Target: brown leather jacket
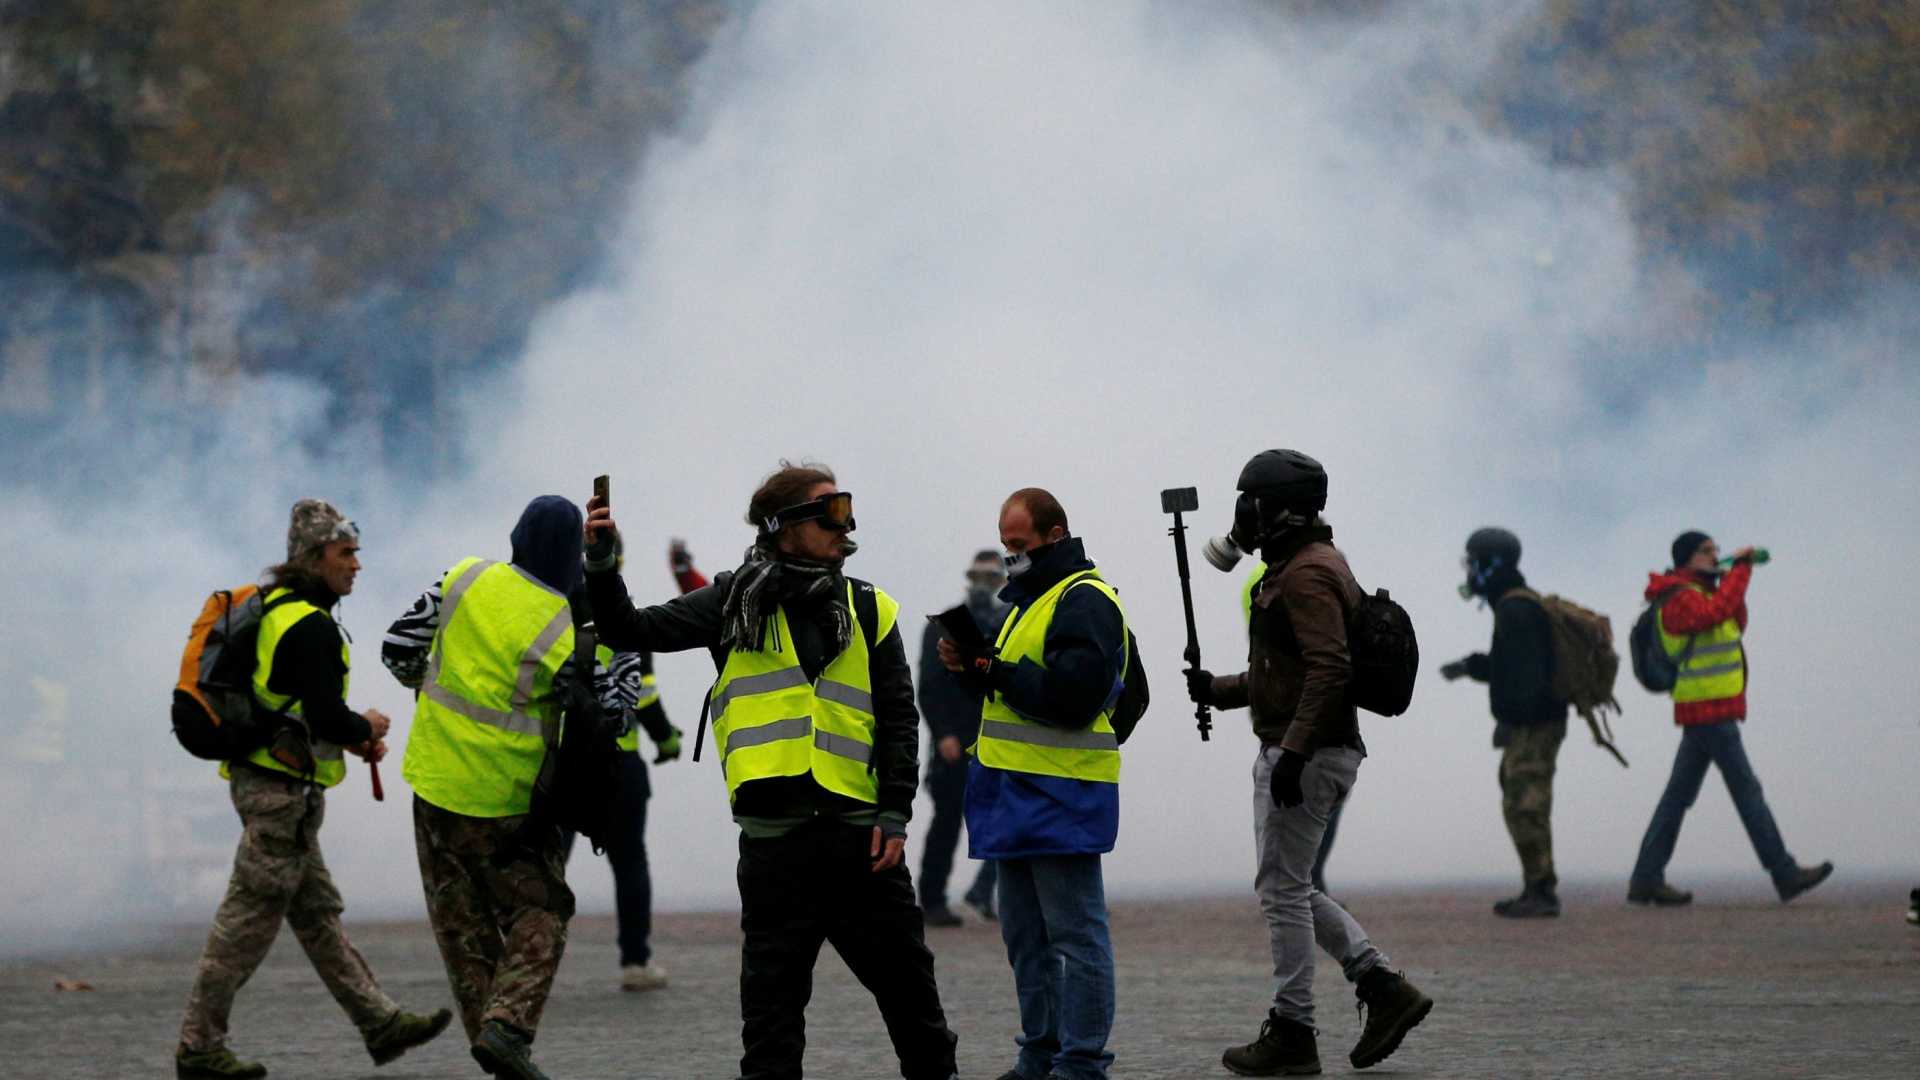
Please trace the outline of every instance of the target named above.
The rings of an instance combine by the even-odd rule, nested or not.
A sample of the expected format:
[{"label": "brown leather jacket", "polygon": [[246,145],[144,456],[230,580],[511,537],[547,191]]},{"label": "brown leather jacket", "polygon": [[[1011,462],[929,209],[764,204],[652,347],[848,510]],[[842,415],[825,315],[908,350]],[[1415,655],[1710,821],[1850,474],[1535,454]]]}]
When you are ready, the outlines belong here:
[{"label": "brown leather jacket", "polygon": [[1306,756],[1323,746],[1349,746],[1363,751],[1355,708],[1348,701],[1347,688],[1352,673],[1346,625],[1364,596],[1343,555],[1331,544],[1331,529],[1314,528],[1290,559],[1277,551],[1285,566],[1266,575],[1255,592],[1251,612],[1249,670],[1214,678],[1215,705],[1222,709],[1250,707],[1254,732],[1263,741]]}]

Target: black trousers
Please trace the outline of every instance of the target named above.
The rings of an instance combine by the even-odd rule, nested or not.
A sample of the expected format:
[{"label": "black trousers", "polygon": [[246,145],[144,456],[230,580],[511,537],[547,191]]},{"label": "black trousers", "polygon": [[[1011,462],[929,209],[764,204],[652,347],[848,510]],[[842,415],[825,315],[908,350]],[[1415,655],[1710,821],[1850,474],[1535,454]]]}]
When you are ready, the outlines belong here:
[{"label": "black trousers", "polygon": [[906,1080],[947,1080],[954,1075],[957,1038],[946,1023],[910,875],[904,865],[876,875],[871,869],[871,828],[822,819],[772,840],[741,837],[738,871],[744,938],[741,977],[743,1080],[800,1080],[805,1042],[805,1009],[811,997],[813,971],[822,942],[830,942],[856,977],[874,995]]},{"label": "black trousers", "polygon": [[[650,797],[650,782],[646,766],[636,752],[621,755],[620,789],[616,806],[616,826],[604,849],[614,878],[618,941],[621,965],[646,965],[650,962],[651,883],[645,843],[647,804]],[[565,833],[565,859],[570,860],[577,834]]]},{"label": "black trousers", "polygon": [[[963,824],[968,769],[966,757],[957,762],[948,762],[936,753],[928,766],[925,783],[934,807],[933,819],[927,830],[918,885],[921,905],[927,908],[946,906],[947,889]],[[994,862],[984,860],[965,898],[970,902],[992,903],[996,879]]]}]

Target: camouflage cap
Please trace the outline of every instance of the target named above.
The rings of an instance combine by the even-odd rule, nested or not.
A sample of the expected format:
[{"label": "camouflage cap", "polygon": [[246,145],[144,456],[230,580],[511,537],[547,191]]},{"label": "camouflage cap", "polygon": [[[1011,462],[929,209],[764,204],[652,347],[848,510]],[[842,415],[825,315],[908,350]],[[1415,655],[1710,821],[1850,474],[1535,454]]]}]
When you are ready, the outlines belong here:
[{"label": "camouflage cap", "polygon": [[357,526],[328,501],[314,498],[302,498],[292,508],[287,538],[287,562],[298,563],[314,556],[329,543],[340,540],[358,541],[360,535]]}]

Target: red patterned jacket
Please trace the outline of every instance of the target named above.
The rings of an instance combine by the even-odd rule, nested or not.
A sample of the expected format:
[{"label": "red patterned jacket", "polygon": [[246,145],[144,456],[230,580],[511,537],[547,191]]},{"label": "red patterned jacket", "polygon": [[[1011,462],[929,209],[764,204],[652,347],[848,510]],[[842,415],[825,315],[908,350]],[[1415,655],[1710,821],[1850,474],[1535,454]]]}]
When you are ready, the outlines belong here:
[{"label": "red patterned jacket", "polygon": [[[1677,636],[1704,632],[1731,618],[1745,631],[1748,619],[1745,596],[1752,570],[1751,563],[1741,562],[1723,575],[1716,590],[1709,596],[1685,587],[1674,593],[1661,610],[1660,618],[1667,632]],[[1675,704],[1675,723],[1684,726],[1709,724],[1732,720],[1745,720],[1746,700],[1743,692],[1730,698]],[[1699,575],[1687,570],[1651,574],[1644,596],[1653,603],[1666,590],[1689,584],[1705,586]]]}]

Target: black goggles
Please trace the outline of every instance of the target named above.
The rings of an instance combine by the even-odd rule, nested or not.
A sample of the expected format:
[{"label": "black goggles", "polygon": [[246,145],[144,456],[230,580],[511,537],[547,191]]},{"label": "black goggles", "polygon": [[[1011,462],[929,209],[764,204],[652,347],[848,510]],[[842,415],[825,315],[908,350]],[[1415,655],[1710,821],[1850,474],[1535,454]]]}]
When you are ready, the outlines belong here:
[{"label": "black goggles", "polygon": [[835,532],[847,532],[856,528],[851,492],[837,491],[811,501],[782,509],[769,516],[762,527],[769,534],[776,533],[786,526],[807,521],[818,521],[821,527]]}]

